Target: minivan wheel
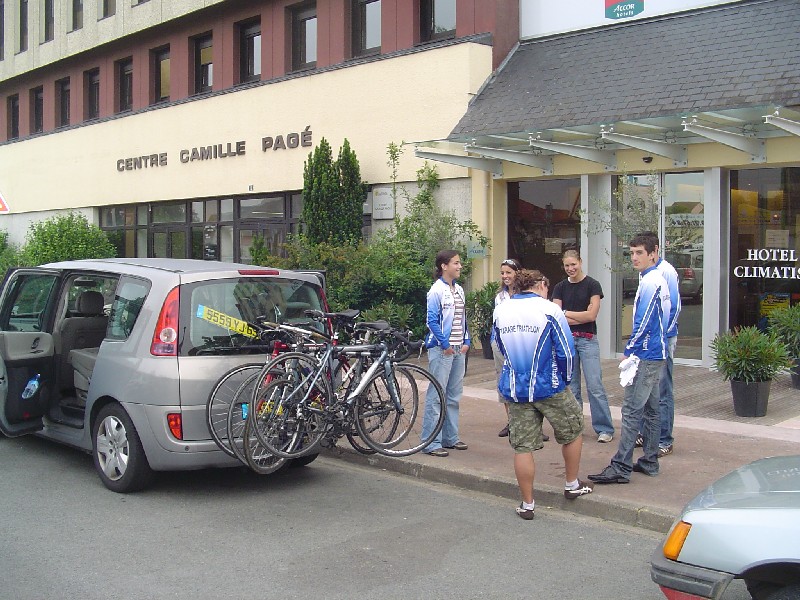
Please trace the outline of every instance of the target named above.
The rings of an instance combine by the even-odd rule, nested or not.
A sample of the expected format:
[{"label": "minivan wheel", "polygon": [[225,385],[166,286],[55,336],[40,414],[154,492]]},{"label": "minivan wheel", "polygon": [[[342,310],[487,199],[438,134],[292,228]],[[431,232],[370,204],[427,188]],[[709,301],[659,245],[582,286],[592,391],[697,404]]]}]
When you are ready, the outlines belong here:
[{"label": "minivan wheel", "polygon": [[93,441],[93,454],[95,467],[104,485],[113,492],[124,493],[133,492],[144,488],[152,481],[153,473],[148,463],[138,434],[129,416],[122,406],[115,402],[102,408],[95,422]]}]

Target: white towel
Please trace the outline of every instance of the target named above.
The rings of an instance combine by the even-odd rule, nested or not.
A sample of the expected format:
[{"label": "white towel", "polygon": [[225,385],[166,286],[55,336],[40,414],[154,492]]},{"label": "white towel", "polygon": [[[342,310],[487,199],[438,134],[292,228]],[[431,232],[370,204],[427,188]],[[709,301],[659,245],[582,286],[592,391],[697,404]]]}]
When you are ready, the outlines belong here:
[{"label": "white towel", "polygon": [[628,387],[633,381],[637,372],[640,360],[636,355],[632,355],[619,363],[620,373],[620,383],[622,387]]}]

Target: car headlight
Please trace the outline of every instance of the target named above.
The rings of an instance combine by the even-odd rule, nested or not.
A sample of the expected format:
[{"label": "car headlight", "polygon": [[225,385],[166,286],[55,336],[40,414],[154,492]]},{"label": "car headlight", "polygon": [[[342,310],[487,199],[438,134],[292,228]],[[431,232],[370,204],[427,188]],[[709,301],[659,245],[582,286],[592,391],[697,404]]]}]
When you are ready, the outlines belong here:
[{"label": "car headlight", "polygon": [[663,553],[666,558],[673,560],[677,560],[682,548],[691,528],[691,524],[684,521],[679,521],[674,525],[667,538],[663,546]]}]

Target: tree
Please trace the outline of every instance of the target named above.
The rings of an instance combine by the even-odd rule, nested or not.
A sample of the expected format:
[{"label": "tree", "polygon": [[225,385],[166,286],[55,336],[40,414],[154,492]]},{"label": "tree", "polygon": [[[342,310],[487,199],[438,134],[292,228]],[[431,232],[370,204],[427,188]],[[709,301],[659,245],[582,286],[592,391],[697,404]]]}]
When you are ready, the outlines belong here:
[{"label": "tree", "polygon": [[85,216],[79,213],[71,212],[57,216],[31,224],[26,237],[26,242],[22,251],[27,262],[32,265],[37,265],[65,260],[114,257],[117,253],[105,233],[97,226],[89,223]]},{"label": "tree", "polygon": [[9,268],[21,266],[26,266],[25,258],[19,248],[8,240],[8,232],[0,230],[0,275],[4,274]]},{"label": "tree", "polygon": [[357,158],[346,138],[339,152],[338,161],[333,161],[331,147],[324,138],[310,155],[304,166],[304,187],[303,191],[304,203],[301,219],[305,225],[305,234],[311,244],[323,243],[357,245],[361,238],[362,216],[362,207],[366,194],[365,184],[361,181],[360,168]]}]

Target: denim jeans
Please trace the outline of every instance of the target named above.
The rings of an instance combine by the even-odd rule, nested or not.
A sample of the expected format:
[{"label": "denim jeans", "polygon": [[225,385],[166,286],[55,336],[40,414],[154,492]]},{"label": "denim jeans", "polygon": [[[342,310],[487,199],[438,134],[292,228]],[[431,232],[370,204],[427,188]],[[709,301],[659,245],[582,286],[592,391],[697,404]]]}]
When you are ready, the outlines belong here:
[{"label": "denim jeans", "polygon": [[661,422],[659,445],[661,447],[667,447],[672,445],[674,441],[673,435],[674,413],[673,378],[673,371],[674,357],[677,340],[677,335],[668,339],[668,354],[665,361],[659,384],[659,406]]},{"label": "denim jeans", "polygon": [[[459,404],[463,388],[463,380],[465,368],[465,355],[461,353],[460,347],[454,347],[457,353],[450,355],[445,355],[443,349],[437,345],[428,349],[429,370],[442,387],[446,399],[445,420],[441,431],[422,452],[430,452],[436,449],[453,446],[459,439],[458,430]],[[427,390],[423,421],[422,438],[426,439],[430,434],[439,418],[439,406],[436,396],[435,390],[432,386]]]},{"label": "denim jeans", "polygon": [[597,434],[606,433],[613,436],[614,428],[606,392],[603,385],[598,338],[589,339],[582,337],[573,337],[576,352],[570,388],[577,401],[582,405],[581,388],[581,370],[586,381],[586,388],[589,399],[593,429]]},{"label": "denim jeans", "polygon": [[633,465],[632,458],[640,423],[642,424],[642,434],[644,438],[644,455],[638,462],[648,474],[658,474],[658,443],[660,428],[659,401],[659,383],[664,361],[641,360],[632,384],[625,388],[625,394],[622,406],[622,422],[618,449],[611,461],[611,466],[615,472],[630,479]]}]

